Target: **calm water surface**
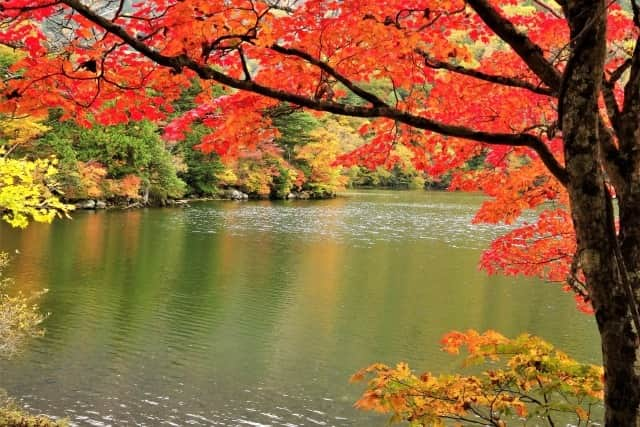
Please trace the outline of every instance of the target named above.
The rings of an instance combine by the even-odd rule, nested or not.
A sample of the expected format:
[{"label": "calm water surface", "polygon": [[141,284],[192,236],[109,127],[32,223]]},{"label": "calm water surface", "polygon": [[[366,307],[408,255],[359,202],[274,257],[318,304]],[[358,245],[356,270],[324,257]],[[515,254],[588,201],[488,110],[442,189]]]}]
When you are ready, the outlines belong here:
[{"label": "calm water surface", "polygon": [[460,362],[438,351],[438,339],[450,329],[495,329],[511,335],[526,331],[543,336],[579,359],[599,363],[598,341],[593,319],[577,312],[571,297],[556,287],[533,280],[486,276],[476,268],[482,247],[506,228],[470,225],[479,197],[445,193],[375,191],[349,193],[335,200],[314,202],[216,202],[195,204],[189,208],[77,213],[72,221],[59,221],[50,226],[34,225],[23,232],[0,227],[0,250],[17,251],[10,272],[23,291],[51,290],[39,301],[49,316],[46,337],[33,341],[20,359],[0,364],[0,384],[35,412],[68,417],[77,425],[366,426],[385,425],[387,419],[354,410],[352,406],[363,386],[348,384],[348,377],[359,368],[376,361],[391,363],[406,359],[416,370],[452,371]]}]

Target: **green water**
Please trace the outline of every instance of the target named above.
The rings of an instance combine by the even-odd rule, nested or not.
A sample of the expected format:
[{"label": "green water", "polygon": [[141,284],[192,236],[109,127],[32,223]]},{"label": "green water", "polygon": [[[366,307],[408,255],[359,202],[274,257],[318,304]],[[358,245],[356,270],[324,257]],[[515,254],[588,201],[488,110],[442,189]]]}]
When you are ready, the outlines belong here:
[{"label": "green water", "polygon": [[350,374],[371,362],[408,360],[415,369],[439,372],[454,370],[459,362],[437,350],[440,336],[450,329],[496,329],[510,336],[525,331],[543,336],[581,360],[599,362],[598,341],[593,319],[577,312],[571,297],[556,286],[520,278],[488,277],[476,267],[482,247],[507,228],[470,225],[480,197],[446,193],[357,191],[334,200],[314,202],[204,202],[187,208],[75,213],[73,220],[32,226],[23,232],[0,227],[0,249],[16,253],[10,272],[23,291],[50,290],[39,302],[48,313],[46,337],[32,341],[22,358],[0,364],[0,385],[35,412],[69,417],[77,425],[207,425],[242,426],[385,425],[387,419],[354,410],[352,406],[362,386],[348,384]]}]

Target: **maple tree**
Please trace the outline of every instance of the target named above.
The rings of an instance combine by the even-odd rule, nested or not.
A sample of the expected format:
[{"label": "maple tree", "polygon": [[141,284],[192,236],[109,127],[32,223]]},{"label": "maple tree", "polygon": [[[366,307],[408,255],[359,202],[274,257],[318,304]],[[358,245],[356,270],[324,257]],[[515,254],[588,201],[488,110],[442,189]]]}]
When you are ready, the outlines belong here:
[{"label": "maple tree", "polygon": [[465,367],[489,363],[487,370],[478,375],[435,375],[429,372],[416,376],[406,363],[399,363],[395,368],[378,363],[363,369],[352,376],[351,381],[360,381],[367,377],[372,377],[364,394],[356,404],[359,408],[393,414],[392,420],[407,420],[412,426],[444,425],[444,420],[452,420],[461,423],[503,427],[513,421],[543,420],[549,426],[556,425],[559,413],[573,420],[578,425],[589,426],[594,408],[603,398],[602,367],[577,362],[538,337],[524,334],[514,339],[509,339],[494,331],[487,331],[481,334],[473,330],[463,332],[450,332],[442,340],[442,349],[451,354],[459,354],[461,348],[468,352],[464,362]]},{"label": "maple tree", "polygon": [[[341,163],[391,167],[399,161],[392,148],[401,144],[411,151],[414,167],[436,176],[455,169],[481,154],[491,167],[482,171],[462,170],[453,174],[452,188],[485,191],[490,197],[477,214],[476,221],[513,223],[525,209],[552,207],[531,223],[494,242],[481,261],[489,271],[535,275],[565,284],[585,310],[593,310],[601,336],[605,377],[606,426],[634,426],[640,412],[640,378],[635,370],[640,330],[640,149],[640,42],[640,7],[635,0],[393,0],[373,3],[360,0],[231,0],[223,2],[200,0],[154,0],[131,4],[125,1],[35,0],[2,1],[0,43],[24,49],[26,55],[6,70],[2,109],[7,115],[42,114],[51,106],[64,109],[63,119],[73,119],[82,125],[123,123],[143,119],[158,121],[170,116],[173,102],[196,82],[201,91],[194,100],[196,107],[172,119],[165,129],[166,140],[180,140],[192,126],[203,125],[211,129],[202,139],[200,149],[232,158],[272,147],[278,135],[267,112],[283,102],[313,110],[372,119],[359,130],[369,142],[341,159]],[[377,81],[391,89],[383,94],[371,89]],[[615,191],[619,215],[617,223],[611,189]]]}]

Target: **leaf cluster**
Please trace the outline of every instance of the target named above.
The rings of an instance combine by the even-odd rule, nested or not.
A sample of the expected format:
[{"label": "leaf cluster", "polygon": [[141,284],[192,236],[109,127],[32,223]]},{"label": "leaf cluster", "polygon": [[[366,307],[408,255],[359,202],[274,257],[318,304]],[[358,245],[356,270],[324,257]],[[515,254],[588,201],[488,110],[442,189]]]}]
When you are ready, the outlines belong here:
[{"label": "leaf cluster", "polygon": [[400,363],[394,367],[375,363],[352,376],[352,381],[360,381],[366,377],[370,378],[366,390],[355,406],[361,409],[391,414],[394,421],[407,421],[413,426],[444,425],[445,419],[468,425],[488,425],[500,427],[523,420],[541,420],[551,426],[557,425],[553,418],[561,414],[574,416],[576,425],[590,425],[593,407],[603,399],[603,370],[599,366],[579,363],[540,338],[525,334],[511,340],[494,331],[480,333],[470,330],[466,332],[450,332],[441,340],[442,350],[457,355],[461,349],[466,350],[465,366],[474,365],[489,365],[480,375],[449,374],[437,375],[430,373],[414,374],[406,363]]},{"label": "leaf cluster", "polygon": [[5,157],[0,152],[0,218],[14,227],[25,228],[31,220],[38,222],[51,223],[54,218],[67,215],[74,208],[61,202],[54,192],[58,184],[55,179],[57,172],[55,159],[38,159],[34,160],[20,159],[12,159]]}]

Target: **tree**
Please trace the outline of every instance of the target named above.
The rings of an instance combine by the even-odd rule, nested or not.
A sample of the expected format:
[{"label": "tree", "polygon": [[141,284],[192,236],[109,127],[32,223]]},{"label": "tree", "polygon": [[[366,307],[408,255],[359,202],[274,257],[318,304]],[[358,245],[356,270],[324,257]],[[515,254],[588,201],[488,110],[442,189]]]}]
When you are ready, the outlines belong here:
[{"label": "tree", "polygon": [[[640,378],[636,370],[640,338],[640,136],[640,7],[635,0],[527,0],[503,2],[488,0],[394,0],[374,3],[355,0],[236,0],[213,2],[202,0],[154,0],[125,7],[125,1],[81,2],[76,0],[4,0],[1,43],[26,49],[26,55],[9,69],[2,109],[14,114],[55,106],[65,109],[65,118],[90,126],[90,118],[106,125],[142,119],[157,121],[170,114],[172,104],[196,79],[202,92],[195,98],[196,108],[169,123],[167,137],[175,136],[196,121],[213,129],[203,140],[202,149],[230,157],[274,139],[270,118],[264,112],[281,102],[315,110],[373,119],[360,132],[370,135],[369,143],[353,153],[354,159],[364,156],[369,163],[388,164],[392,148],[399,143],[412,150],[414,166],[433,175],[444,173],[483,153],[492,170],[460,173],[452,179],[456,189],[482,189],[492,197],[481,209],[476,220],[513,222],[524,209],[553,205],[535,224],[513,232],[493,244],[482,261],[489,270],[529,274],[565,283],[585,307],[592,307],[601,336],[605,378],[606,426],[632,426],[640,419]],[[388,82],[394,94],[385,99],[366,89],[371,80]],[[220,83],[228,88],[222,97],[213,97],[213,88]],[[610,188],[616,191],[619,218],[615,214]]]},{"label": "tree", "polygon": [[27,153],[53,153],[60,161],[60,179],[65,197],[71,200],[87,198],[122,199],[141,199],[143,192],[153,200],[161,202],[169,197],[179,197],[183,194],[185,185],[178,177],[174,160],[165,147],[165,142],[158,137],[156,125],[143,121],[126,125],[94,126],[90,129],[80,128],[72,123],[55,124],[51,123],[52,130],[39,139]]},{"label": "tree", "polygon": [[360,408],[393,414],[393,420],[406,420],[413,426],[435,425],[444,426],[443,420],[452,420],[464,424],[504,427],[513,419],[520,421],[541,420],[551,427],[558,424],[557,416],[562,415],[576,422],[576,426],[591,426],[592,409],[603,397],[602,367],[579,363],[540,338],[524,334],[514,339],[509,339],[494,331],[488,331],[482,334],[471,330],[466,332],[451,332],[442,339],[442,349],[451,354],[459,354],[461,347],[468,352],[464,365],[469,366],[490,363],[489,367],[479,375],[435,375],[427,372],[416,377],[406,363],[400,363],[395,368],[380,364],[371,365],[352,376],[352,381],[359,381],[368,375],[373,377],[365,393],[355,405]]},{"label": "tree", "polygon": [[283,156],[287,162],[291,162],[296,147],[308,144],[311,140],[310,133],[320,125],[317,119],[312,115],[303,111],[292,110],[286,105],[280,105],[268,112],[271,118],[274,126],[279,130],[280,136],[276,138],[276,142],[284,151]]},{"label": "tree", "polygon": [[30,220],[51,223],[55,217],[67,216],[72,207],[61,202],[53,192],[56,186],[56,181],[52,178],[56,175],[55,160],[41,159],[33,161],[22,159],[10,159],[3,156],[0,151],[0,218],[15,227],[25,228]]},{"label": "tree", "polygon": [[305,184],[315,193],[321,195],[331,195],[335,194],[337,190],[344,188],[346,181],[346,177],[341,175],[342,169],[336,166],[335,163],[339,146],[339,142],[336,135],[325,129],[318,129],[313,131],[309,134],[311,141],[304,145],[296,148],[296,159],[304,163],[303,169],[307,169],[308,178]]},{"label": "tree", "polygon": [[215,153],[210,153],[206,154],[195,148],[200,142],[200,138],[207,133],[206,129],[202,126],[194,126],[182,143],[177,146],[177,150],[183,159],[186,166],[186,170],[178,172],[178,176],[188,185],[190,193],[201,195],[210,196],[216,194],[218,190],[216,186],[218,183],[218,179],[217,175],[224,170],[224,166],[220,161],[219,156]]}]

